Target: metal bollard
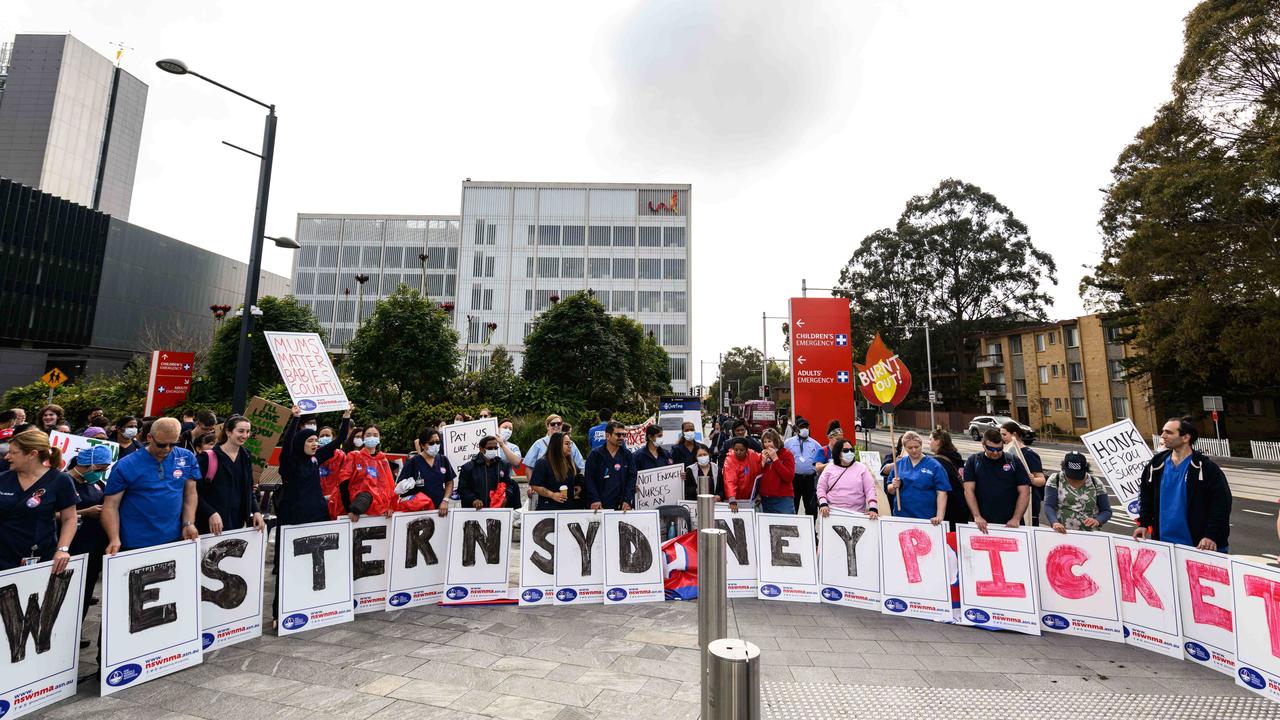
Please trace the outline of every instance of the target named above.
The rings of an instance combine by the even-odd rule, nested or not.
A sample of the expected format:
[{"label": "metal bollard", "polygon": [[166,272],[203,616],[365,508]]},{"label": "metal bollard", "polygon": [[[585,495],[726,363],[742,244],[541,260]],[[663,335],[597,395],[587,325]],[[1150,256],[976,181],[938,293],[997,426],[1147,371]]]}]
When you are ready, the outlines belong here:
[{"label": "metal bollard", "polygon": [[701,697],[703,718],[710,718],[710,685],[709,678],[710,656],[710,645],[727,634],[727,595],[726,554],[727,532],[721,529],[712,528],[699,530],[698,585],[699,646],[701,651]]},{"label": "metal bollard", "polygon": [[759,647],[742,639],[726,638],[712,642],[709,651],[711,665],[709,670],[711,702],[709,710],[704,710],[703,720],[756,720],[760,719]]},{"label": "metal bollard", "polygon": [[[699,529],[708,529],[716,527],[714,522],[715,510],[715,495],[702,492],[702,488],[699,488],[699,493],[697,497],[697,510],[698,518],[697,525]],[[704,482],[700,478],[699,483]]]}]

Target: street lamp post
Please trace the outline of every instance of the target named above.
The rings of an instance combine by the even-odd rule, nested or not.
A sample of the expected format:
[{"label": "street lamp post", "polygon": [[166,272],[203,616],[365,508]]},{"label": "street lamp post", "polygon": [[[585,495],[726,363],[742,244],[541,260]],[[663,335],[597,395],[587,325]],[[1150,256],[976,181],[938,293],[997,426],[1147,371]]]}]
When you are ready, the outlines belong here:
[{"label": "street lamp post", "polygon": [[362,322],[363,296],[363,289],[365,284],[371,277],[366,274],[356,274],[354,278],[358,285],[357,294],[356,321],[356,330],[358,331]]},{"label": "street lamp post", "polygon": [[[193,71],[182,61],[174,59],[161,59],[156,64],[161,70],[177,75],[192,75],[267,109],[260,163],[257,198],[253,226],[250,258],[247,272],[244,307],[251,308],[257,304],[261,263],[264,248],[266,215],[268,205],[274,150],[277,118],[274,105],[265,103]],[[244,411],[247,401],[251,355],[251,340],[254,323],[253,313],[243,313],[239,338],[238,357],[232,401],[232,412],[239,413]]]},{"label": "street lamp post", "polygon": [[935,394],[933,385],[930,332],[930,326],[926,324],[924,325],[905,325],[901,327],[908,330],[922,328],[925,330],[926,340],[926,354],[928,385],[928,396],[930,411],[930,421],[931,431],[937,428],[935,416]]},{"label": "street lamp post", "polygon": [[418,257],[420,261],[421,270],[420,283],[420,293],[425,299],[427,295],[425,291],[425,272],[428,256],[425,252],[419,254]]}]

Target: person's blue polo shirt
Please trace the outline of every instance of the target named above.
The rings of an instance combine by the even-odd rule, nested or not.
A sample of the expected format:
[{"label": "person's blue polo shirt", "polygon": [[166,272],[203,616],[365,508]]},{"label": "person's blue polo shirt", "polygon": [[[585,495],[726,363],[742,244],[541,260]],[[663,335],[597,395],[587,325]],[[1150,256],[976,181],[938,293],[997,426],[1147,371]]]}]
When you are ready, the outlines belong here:
[{"label": "person's blue polo shirt", "polygon": [[186,481],[201,478],[195,455],[184,448],[174,447],[162,463],[158,463],[148,450],[131,453],[113,466],[103,495],[123,494],[119,509],[120,539],[123,549],[133,549],[169,543],[181,539],[181,517]]}]

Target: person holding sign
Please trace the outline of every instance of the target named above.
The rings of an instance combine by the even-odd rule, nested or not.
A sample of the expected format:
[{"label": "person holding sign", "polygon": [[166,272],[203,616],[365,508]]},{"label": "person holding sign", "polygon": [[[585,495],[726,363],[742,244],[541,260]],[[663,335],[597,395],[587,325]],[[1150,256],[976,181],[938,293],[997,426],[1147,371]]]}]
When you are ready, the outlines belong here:
[{"label": "person holding sign", "polygon": [[759,495],[763,513],[796,514],[793,484],[795,472],[795,459],[791,452],[784,447],[780,434],[773,428],[768,428],[762,433],[761,472]]},{"label": "person holding sign", "polygon": [[738,500],[746,500],[749,504],[753,499],[753,492],[757,478],[762,474],[762,461],[761,454],[750,448],[747,437],[735,436],[731,441],[725,461],[722,475],[723,487],[723,499],[729,503],[732,511],[736,512]]},{"label": "person holding sign", "polygon": [[419,451],[409,458],[402,469],[396,489],[401,501],[396,510],[408,512],[438,509],[439,517],[445,517],[448,512],[448,502],[457,475],[446,455],[442,453],[442,434],[436,428],[427,428],[417,438]]},{"label": "person holding sign", "polygon": [[1069,452],[1064,456],[1060,472],[1051,474],[1046,483],[1043,510],[1046,519],[1055,531],[1065,534],[1067,530],[1095,530],[1111,519],[1112,515],[1107,489],[1101,480],[1088,474],[1088,460],[1080,452]]},{"label": "person holding sign", "polygon": [[248,453],[242,446],[250,437],[251,423],[245,416],[233,415],[224,422],[219,434],[220,445],[197,456],[202,481],[197,483],[198,503],[196,519],[197,529],[201,534],[212,533],[218,536],[224,530],[237,530],[251,525],[260,531],[266,529],[254,494],[253,466]]},{"label": "person holding sign", "polygon": [[563,433],[553,433],[546,454],[537,463],[533,470],[529,485],[531,490],[538,495],[537,511],[572,509],[575,491],[581,492],[582,481],[573,464],[571,449],[573,445],[571,438]]},{"label": "person holding sign", "polygon": [[178,446],[181,430],[178,419],[165,417],[154,421],[149,428],[147,452],[136,452],[114,464],[105,489],[101,521],[107,536],[106,555],[113,555],[122,550],[130,550],[169,543],[180,539],[197,540],[199,534],[195,526],[198,497],[196,482],[201,476],[195,454]]},{"label": "person holding sign", "polygon": [[697,449],[702,446],[696,439],[697,435],[694,422],[686,421],[682,423],[681,435],[677,443],[672,447],[671,454],[672,463],[678,463],[686,469],[696,462]]},{"label": "person holding sign", "polygon": [[[67,474],[72,478],[79,500],[76,506],[78,526],[71,544],[71,555],[83,554],[87,556],[85,568],[85,586],[86,598],[91,597],[102,569],[106,537],[100,522],[100,518],[105,487],[103,477],[112,462],[110,448],[104,445],[80,448],[75,459],[68,467]],[[89,606],[87,601],[82,608],[82,617],[87,614]]]},{"label": "person holding sign", "polygon": [[633,456],[625,447],[626,428],[621,422],[611,420],[606,428],[606,443],[589,454],[586,466],[583,494],[590,510],[629,510],[633,507],[637,478]]},{"label": "person holding sign", "polygon": [[[331,426],[320,427],[316,434],[317,448],[314,454],[318,464],[319,480],[322,493],[326,497],[336,492],[338,480],[347,454],[342,448],[343,443],[340,439],[350,436],[352,422],[350,414],[352,410],[348,408],[342,416],[342,420],[336,433]],[[290,420],[281,439],[280,446],[287,449],[290,445],[286,439],[291,431],[296,427],[298,415],[294,415]],[[300,407],[296,412],[301,413]]]},{"label": "person holding sign", "polygon": [[951,488],[945,469],[938,461],[923,454],[923,438],[915,431],[907,431],[900,437],[904,454],[895,463],[886,463],[881,472],[886,475],[885,488],[887,494],[899,496],[899,504],[895,506],[894,516],[931,520],[934,525],[940,524],[945,516],[947,505],[947,495]]},{"label": "person holding sign", "polygon": [[1030,499],[1030,478],[1025,467],[1016,459],[1006,454],[1000,432],[994,428],[987,428],[982,437],[983,452],[972,454],[966,462],[963,476],[966,500],[974,517],[973,521],[984,534],[990,522],[1002,523],[1012,528],[1019,527]]},{"label": "person holding sign", "polygon": [[814,516],[820,504],[816,492],[818,474],[815,465],[824,448],[822,444],[810,438],[810,421],[802,417],[798,417],[794,425],[795,435],[787,439],[784,445],[795,458],[796,469],[793,481],[795,510],[799,512],[802,502],[808,515]]},{"label": "person holding sign", "polygon": [[838,509],[868,514],[873,519],[879,519],[874,475],[861,463],[856,461],[855,446],[843,438],[836,443],[834,458],[826,467],[817,482],[816,494],[820,515],[829,518],[831,506]]},{"label": "person holding sign", "polygon": [[662,429],[660,425],[654,424],[645,428],[645,445],[633,453],[634,462],[637,472],[664,466],[672,464],[671,456],[662,445]]},{"label": "person holding sign", "polygon": [[[48,435],[38,430],[29,430],[12,437],[6,458],[11,468],[0,475],[0,571],[53,560],[52,573],[57,574],[64,570],[70,558],[70,546],[76,532],[76,506],[78,499],[72,479],[60,469],[63,456],[58,448],[51,446]],[[55,516],[59,524],[55,532]]]},{"label": "person holding sign", "polygon": [[519,490],[510,468],[502,458],[497,438],[487,435],[480,440],[478,454],[462,468],[459,479],[459,494],[463,506],[478,509],[520,508]]},{"label": "person holding sign", "polygon": [[1202,453],[1192,448],[1199,432],[1188,418],[1166,420],[1161,432],[1161,439],[1166,449],[1155,455],[1143,470],[1139,487],[1139,526],[1132,536],[1138,540],[1150,538],[1209,551],[1228,552],[1232,495],[1225,476],[1219,466]]},{"label": "person holding sign", "polygon": [[339,477],[338,490],[329,497],[330,518],[337,519],[345,513],[353,523],[357,523],[361,515],[391,515],[397,499],[394,476],[384,453],[379,451],[380,429],[375,425],[370,425],[363,429],[361,449],[348,453]]}]

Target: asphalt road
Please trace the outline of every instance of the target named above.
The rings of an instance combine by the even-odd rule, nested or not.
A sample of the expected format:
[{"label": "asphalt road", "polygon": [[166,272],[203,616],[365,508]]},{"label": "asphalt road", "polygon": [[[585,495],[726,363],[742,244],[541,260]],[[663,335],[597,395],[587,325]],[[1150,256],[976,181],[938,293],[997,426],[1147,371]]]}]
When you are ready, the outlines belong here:
[{"label": "asphalt road", "polygon": [[[1232,554],[1250,556],[1268,563],[1277,563],[1277,555],[1280,551],[1280,539],[1277,535],[1277,501],[1280,497],[1280,470],[1253,468],[1223,467],[1233,494],[1230,548]],[[1071,450],[1080,450],[1079,446],[1037,443],[1032,447],[1041,457],[1047,471],[1051,472],[1060,466],[1064,454]],[[1133,526],[1128,519],[1114,494],[1111,494],[1114,518],[1104,526],[1104,530],[1120,534],[1130,534]],[[887,452],[889,445],[889,432],[873,430],[870,435],[872,449]],[[978,452],[981,444],[963,436],[953,438],[963,456]]]}]

